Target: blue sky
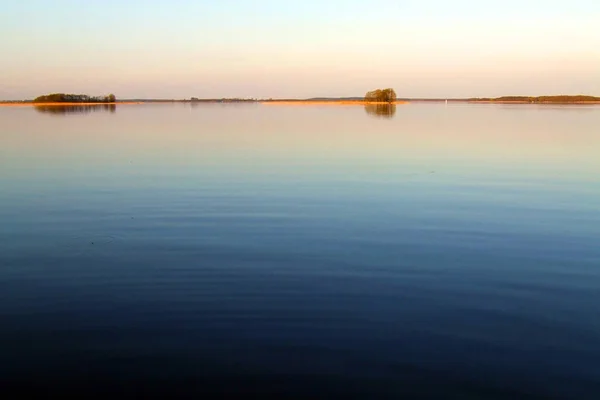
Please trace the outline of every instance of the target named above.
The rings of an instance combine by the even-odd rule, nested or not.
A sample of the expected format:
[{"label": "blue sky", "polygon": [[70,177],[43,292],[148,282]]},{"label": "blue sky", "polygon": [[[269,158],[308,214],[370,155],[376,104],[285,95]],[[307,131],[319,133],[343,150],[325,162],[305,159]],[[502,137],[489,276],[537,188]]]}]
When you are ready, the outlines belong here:
[{"label": "blue sky", "polygon": [[600,1],[592,0],[417,1],[381,0],[372,4],[364,0],[313,0],[293,1],[251,0],[172,1],[110,0],[85,2],[78,0],[0,0],[0,46],[3,56],[0,65],[0,99],[30,98],[43,93],[61,91],[94,94],[115,93],[119,98],[140,97],[183,98],[196,97],[296,97],[361,95],[372,87],[391,86],[403,97],[442,97],[497,96],[511,94],[600,94]]}]

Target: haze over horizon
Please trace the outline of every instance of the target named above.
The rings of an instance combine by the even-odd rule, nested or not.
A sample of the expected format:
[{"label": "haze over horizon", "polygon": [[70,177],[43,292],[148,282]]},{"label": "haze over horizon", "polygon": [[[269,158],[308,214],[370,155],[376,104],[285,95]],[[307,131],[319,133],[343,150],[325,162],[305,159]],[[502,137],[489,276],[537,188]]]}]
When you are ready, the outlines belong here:
[{"label": "haze over horizon", "polygon": [[600,2],[593,0],[553,1],[480,1],[475,4],[466,0],[393,1],[382,0],[374,6],[358,0],[284,2],[271,0],[202,2],[183,0],[169,2],[132,0],[127,2],[113,0],[85,3],[73,0],[30,0],[4,4],[0,19],[0,47],[4,56],[0,68],[0,100],[30,99],[41,94],[56,92],[99,94],[114,93],[119,98],[218,98],[222,97],[293,98],[359,96],[376,87],[394,87],[399,97],[493,97],[507,95],[600,94],[600,34],[597,28],[600,17]]}]

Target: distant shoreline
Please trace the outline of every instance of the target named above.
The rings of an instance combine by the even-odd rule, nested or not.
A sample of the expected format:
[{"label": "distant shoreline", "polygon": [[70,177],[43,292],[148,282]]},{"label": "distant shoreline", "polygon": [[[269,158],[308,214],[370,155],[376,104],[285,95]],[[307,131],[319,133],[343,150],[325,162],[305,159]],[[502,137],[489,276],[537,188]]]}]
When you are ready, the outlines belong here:
[{"label": "distant shoreline", "polygon": [[123,102],[84,102],[86,103],[78,102],[44,102],[40,103],[32,102],[0,102],[0,106],[5,107],[16,106],[14,107],[24,106],[43,106],[45,107],[50,106],[54,107],[69,106],[85,106],[108,105],[118,105],[137,104],[141,104],[144,102],[131,102],[125,101]]},{"label": "distant shoreline", "polygon": [[410,101],[397,101],[389,103],[387,102],[372,102],[356,100],[270,100],[268,101],[259,101],[260,104],[271,105],[385,105],[406,104]]},{"label": "distant shoreline", "polygon": [[472,103],[491,104],[522,104],[545,105],[581,105],[600,104],[600,101],[549,101],[541,102],[519,101],[515,101],[493,100],[465,100],[464,102]]},{"label": "distant shoreline", "polygon": [[370,102],[358,100],[268,100],[246,101],[236,102],[234,101],[224,102],[217,100],[194,101],[186,100],[151,100],[147,101],[141,100],[136,101],[122,101],[110,103],[96,103],[60,102],[47,102],[43,103],[29,102],[0,102],[0,106],[54,106],[58,107],[65,106],[84,106],[107,105],[149,104],[160,103],[173,103],[212,104],[216,103],[223,104],[253,103],[274,105],[308,104],[339,105],[367,105],[372,104],[376,105],[399,104],[405,104],[409,101],[398,101],[390,103],[384,102]]},{"label": "distant shoreline", "polygon": [[234,100],[210,99],[191,100],[187,99],[178,100],[162,99],[143,99],[125,100],[114,102],[45,102],[23,101],[0,101],[0,107],[16,107],[39,106],[47,107],[76,106],[119,105],[151,104],[160,103],[211,104],[244,104],[249,103],[254,104],[277,105],[373,105],[420,103],[460,103],[485,104],[560,105],[600,105],[600,100],[577,101],[561,100],[536,101],[528,100],[479,99],[474,98],[464,99],[426,99],[422,98],[406,99],[400,99],[392,103],[372,102],[356,99],[342,99],[329,98],[327,99],[286,99],[242,100],[238,101]]}]

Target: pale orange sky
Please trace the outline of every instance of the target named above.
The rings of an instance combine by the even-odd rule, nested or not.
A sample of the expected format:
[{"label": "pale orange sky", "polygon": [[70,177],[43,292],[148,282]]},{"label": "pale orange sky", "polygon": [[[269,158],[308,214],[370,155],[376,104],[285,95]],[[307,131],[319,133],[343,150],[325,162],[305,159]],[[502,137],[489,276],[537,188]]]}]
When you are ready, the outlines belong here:
[{"label": "pale orange sky", "polygon": [[259,97],[359,96],[375,87],[394,87],[400,97],[459,97],[558,94],[583,94],[600,95],[600,2],[592,0],[553,1],[448,1],[406,1],[382,0],[375,5],[359,0],[284,2],[270,0],[202,2],[182,0],[169,3],[137,0],[82,3],[74,0],[33,0],[6,4],[0,16],[0,43],[4,59],[0,66],[0,99],[24,99],[50,92],[67,92],[97,94],[114,93],[120,98]]}]

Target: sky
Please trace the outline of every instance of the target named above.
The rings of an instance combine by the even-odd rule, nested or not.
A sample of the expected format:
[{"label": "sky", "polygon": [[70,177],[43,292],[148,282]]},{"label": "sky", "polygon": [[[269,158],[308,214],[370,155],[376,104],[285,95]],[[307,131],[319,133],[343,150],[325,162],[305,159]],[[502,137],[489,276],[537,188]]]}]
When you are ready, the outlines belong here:
[{"label": "sky", "polygon": [[380,0],[373,2],[362,0],[175,0],[114,0],[92,1],[70,0],[0,0],[0,99],[30,99],[41,94],[61,92],[101,95],[113,93],[119,98],[219,98],[223,97],[288,98],[359,96],[375,88],[394,87],[399,97],[428,98],[484,97],[509,95],[583,94],[600,95],[600,0],[478,0]]}]

